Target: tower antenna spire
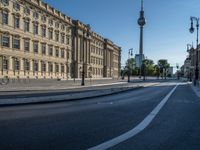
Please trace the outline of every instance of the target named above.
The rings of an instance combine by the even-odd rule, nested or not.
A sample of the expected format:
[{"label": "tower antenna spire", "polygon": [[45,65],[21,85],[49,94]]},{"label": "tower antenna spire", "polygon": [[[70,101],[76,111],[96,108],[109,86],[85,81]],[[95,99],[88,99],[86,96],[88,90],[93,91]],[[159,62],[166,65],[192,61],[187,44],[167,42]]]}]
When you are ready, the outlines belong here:
[{"label": "tower antenna spire", "polygon": [[143,0],[141,0],[141,8],[142,12],[144,9],[143,6],[144,8],[143,4]]}]

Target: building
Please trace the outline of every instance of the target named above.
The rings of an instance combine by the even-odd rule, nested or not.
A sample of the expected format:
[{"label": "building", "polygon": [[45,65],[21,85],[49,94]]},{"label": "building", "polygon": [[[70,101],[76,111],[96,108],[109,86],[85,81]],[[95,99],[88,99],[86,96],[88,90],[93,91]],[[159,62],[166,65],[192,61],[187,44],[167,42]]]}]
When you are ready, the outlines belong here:
[{"label": "building", "polygon": [[7,76],[10,78],[20,78],[27,79],[25,78],[38,79],[61,79],[80,78],[84,70],[85,78],[96,78],[111,77],[115,78],[119,77],[120,73],[121,48],[116,45],[111,41],[104,38],[91,30],[90,26],[84,24],[77,20],[74,20],[40,0],[0,0],[0,40],[1,44],[0,53],[0,73],[1,77]]},{"label": "building", "polygon": [[72,50],[71,41],[71,35],[72,19],[39,0],[25,0],[21,1],[11,0],[2,0],[0,4],[1,17],[0,22],[1,47],[0,52],[1,71],[0,74],[3,76],[7,76],[11,78],[31,78],[35,79],[39,78],[43,78],[47,79],[52,78],[61,78],[63,79],[70,78],[70,74],[71,54]]},{"label": "building", "polygon": [[116,45],[111,41],[107,39],[104,38],[98,34],[92,31],[90,25],[86,25],[82,23],[78,20],[73,20],[74,27],[73,30],[73,42],[72,61],[73,61],[72,65],[72,69],[74,73],[72,78],[81,78],[83,70],[84,70],[84,76],[87,78],[103,78],[108,77],[113,78],[117,78],[120,76],[121,56],[121,48]]}]

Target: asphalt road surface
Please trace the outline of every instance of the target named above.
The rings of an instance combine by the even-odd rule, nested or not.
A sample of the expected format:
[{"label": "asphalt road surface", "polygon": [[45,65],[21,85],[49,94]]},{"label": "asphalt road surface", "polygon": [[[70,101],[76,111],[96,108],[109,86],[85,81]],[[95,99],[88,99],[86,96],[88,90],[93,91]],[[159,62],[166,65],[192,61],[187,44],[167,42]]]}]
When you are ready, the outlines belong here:
[{"label": "asphalt road surface", "polygon": [[[161,83],[158,85],[118,94],[109,96],[86,100],[71,102],[66,102],[47,104],[39,104],[19,106],[5,107],[0,107],[0,150],[85,150],[106,142],[123,134],[133,129],[139,124],[164,100],[166,101],[153,120],[149,122],[149,125],[135,135],[125,140],[110,147],[109,149],[116,150],[196,150],[200,149],[200,98],[197,97],[188,84],[181,84],[175,89],[177,83],[168,82],[170,83]],[[169,98],[165,98],[168,94]],[[171,92],[173,88],[175,91]]]}]

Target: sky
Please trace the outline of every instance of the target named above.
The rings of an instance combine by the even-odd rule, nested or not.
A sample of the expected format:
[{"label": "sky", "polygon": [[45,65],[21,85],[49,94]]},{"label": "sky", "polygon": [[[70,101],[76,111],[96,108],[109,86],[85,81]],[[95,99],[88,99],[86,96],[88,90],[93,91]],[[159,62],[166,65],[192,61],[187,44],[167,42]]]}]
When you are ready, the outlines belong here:
[{"label": "sky", "polygon": [[[147,58],[154,60],[154,64],[160,59],[167,59],[170,64],[175,67],[177,63],[182,66],[187,55],[186,49],[187,49],[186,45],[194,43],[194,48],[196,45],[196,31],[193,35],[189,32],[190,24],[190,16],[200,17],[200,0],[144,0],[144,6],[145,16],[147,23],[144,28],[144,53]],[[106,38],[111,40],[122,48],[122,65],[124,65],[128,57],[128,49],[133,48],[134,54],[139,53],[139,27],[137,23],[137,19],[139,18],[140,4],[140,0],[43,0],[63,13],[69,16],[86,24],[90,24],[92,30]]]}]

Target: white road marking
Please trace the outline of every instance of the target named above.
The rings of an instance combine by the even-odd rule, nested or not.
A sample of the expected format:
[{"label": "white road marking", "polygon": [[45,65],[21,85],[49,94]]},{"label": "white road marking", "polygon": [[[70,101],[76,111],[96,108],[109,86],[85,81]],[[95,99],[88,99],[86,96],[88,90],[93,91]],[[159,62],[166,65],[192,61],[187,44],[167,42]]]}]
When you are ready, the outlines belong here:
[{"label": "white road marking", "polygon": [[117,137],[103,143],[99,145],[89,148],[88,150],[105,150],[114,146],[131,138],[138,134],[138,133],[142,131],[149,125],[159,112],[166,103],[170,97],[176,89],[178,86],[177,84],[167,95],[153,110],[147,117],[146,115],[146,118],[134,128],[123,134]]}]

